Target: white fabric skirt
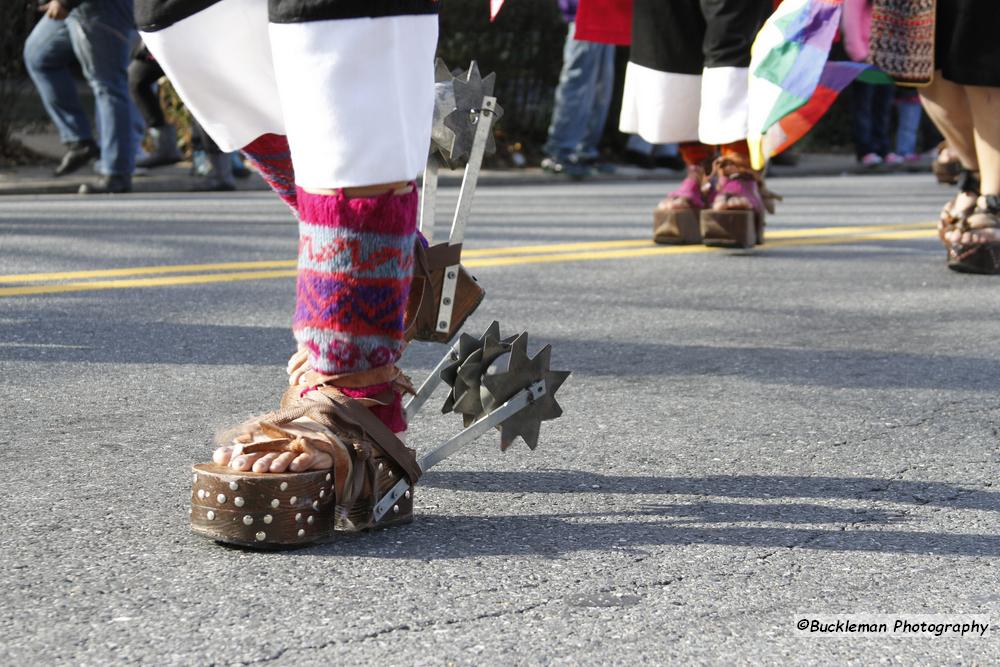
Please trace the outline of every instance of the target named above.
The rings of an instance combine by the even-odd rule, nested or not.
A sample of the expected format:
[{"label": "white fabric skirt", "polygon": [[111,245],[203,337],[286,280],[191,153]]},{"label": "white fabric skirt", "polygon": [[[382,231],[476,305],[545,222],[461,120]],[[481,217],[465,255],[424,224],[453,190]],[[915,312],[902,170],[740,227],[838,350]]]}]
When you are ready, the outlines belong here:
[{"label": "white fabric skirt", "polygon": [[411,15],[275,24],[267,22],[267,0],[225,0],[162,30],[141,35],[188,109],[225,152],[242,148],[263,134],[282,134],[288,137],[297,185],[307,188],[330,189],[411,180],[423,170],[429,149],[434,99],[434,59],[438,30],[437,15]]},{"label": "white fabric skirt", "polygon": [[697,141],[712,145],[726,144],[746,138],[748,131],[748,95],[749,73],[748,68],[730,67],[706,67],[701,75],[659,71],[630,62],[627,66],[619,128],[624,133],[637,134],[647,141],[655,144]]}]

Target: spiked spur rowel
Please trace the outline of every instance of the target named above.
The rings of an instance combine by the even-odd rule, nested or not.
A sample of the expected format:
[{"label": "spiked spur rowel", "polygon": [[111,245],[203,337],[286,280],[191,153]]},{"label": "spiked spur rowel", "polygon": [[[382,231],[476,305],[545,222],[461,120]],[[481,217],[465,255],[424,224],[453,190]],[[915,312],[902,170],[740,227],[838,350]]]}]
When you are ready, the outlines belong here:
[{"label": "spiked spur rowel", "polygon": [[494,321],[479,340],[467,334],[463,334],[459,341],[458,358],[441,372],[441,376],[451,389],[442,410],[443,413],[456,412],[463,415],[464,426],[468,426],[485,413],[481,397],[481,379],[495,360],[510,350],[511,339],[501,340],[499,323]]},{"label": "spiked spur rowel", "polygon": [[[506,450],[519,435],[532,450],[537,446],[541,422],[559,417],[563,411],[555,400],[555,393],[569,375],[568,371],[550,371],[551,346],[546,346],[532,358],[527,357],[527,332],[511,338],[501,339],[498,321],[494,321],[480,339],[463,333],[457,348],[457,356],[441,373],[441,378],[451,389],[442,410],[443,413],[456,412],[462,415],[466,427],[489,414],[521,391],[540,381],[545,382],[545,394],[502,422],[498,427],[501,432],[501,449]],[[509,354],[505,372],[489,373],[490,367],[505,354]]]},{"label": "spiked spur rowel", "polygon": [[551,346],[546,344],[532,359],[527,356],[527,332],[515,337],[510,347],[510,355],[506,371],[482,376],[482,402],[486,413],[504,403],[520,391],[539,381],[545,381],[545,394],[503,422],[499,427],[501,431],[501,450],[506,450],[519,435],[533,451],[537,446],[541,422],[557,418],[563,413],[555,398],[555,393],[571,372],[550,370]]},{"label": "spiked spur rowel", "polygon": [[[482,78],[476,61],[472,61],[468,71],[458,71],[458,76],[452,74],[440,58],[436,61],[435,84],[435,106],[432,133],[432,148],[437,149],[445,165],[451,168],[459,166],[469,158],[484,97],[492,96],[495,84],[495,72]],[[491,133],[488,139],[485,152],[492,155],[497,150]],[[502,116],[504,110],[497,104],[489,122],[494,122]]]}]

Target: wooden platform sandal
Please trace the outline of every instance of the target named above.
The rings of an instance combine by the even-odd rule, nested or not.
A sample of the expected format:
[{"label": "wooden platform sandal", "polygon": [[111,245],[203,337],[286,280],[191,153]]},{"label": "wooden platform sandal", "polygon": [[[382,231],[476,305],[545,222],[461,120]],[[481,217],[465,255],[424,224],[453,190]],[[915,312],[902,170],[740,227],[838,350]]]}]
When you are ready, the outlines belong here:
[{"label": "wooden platform sandal", "polygon": [[[717,189],[710,208],[701,211],[700,224],[703,243],[708,246],[736,248],[749,248],[764,243],[765,212],[774,212],[774,202],[782,198],[764,188],[762,175],[753,169],[744,161],[724,156],[716,159],[713,168],[713,178],[717,179]],[[740,198],[750,201],[750,208],[732,206],[731,201]]]},{"label": "wooden platform sandal", "polygon": [[[194,465],[191,517],[192,530],[197,534],[220,542],[255,548],[274,549],[304,545],[333,536],[335,530],[352,532],[412,522],[413,486],[421,475],[413,450],[408,448],[365,406],[392,398],[350,399],[333,386],[304,387],[296,384],[287,390],[280,410],[247,423],[234,439],[235,455],[262,452],[326,452],[334,461],[331,469],[294,473],[265,473],[243,472],[215,464]],[[409,481],[406,489],[390,500],[390,509],[379,518],[373,509],[403,477]]]},{"label": "wooden platform sandal", "polygon": [[702,166],[688,165],[686,177],[677,189],[667,195],[656,207],[653,212],[653,239],[655,243],[672,245],[699,244],[702,240],[699,216],[712,198],[711,187]]},{"label": "wooden platform sandal", "polygon": [[[974,240],[964,242],[948,242],[948,268],[958,272],[992,275],[1000,273],[1000,195],[986,195],[979,198],[974,212],[959,223],[951,233],[953,237],[960,232],[964,238],[969,233]],[[988,230],[993,233],[993,238],[983,239],[983,233]],[[976,235],[984,240],[975,240]]]}]

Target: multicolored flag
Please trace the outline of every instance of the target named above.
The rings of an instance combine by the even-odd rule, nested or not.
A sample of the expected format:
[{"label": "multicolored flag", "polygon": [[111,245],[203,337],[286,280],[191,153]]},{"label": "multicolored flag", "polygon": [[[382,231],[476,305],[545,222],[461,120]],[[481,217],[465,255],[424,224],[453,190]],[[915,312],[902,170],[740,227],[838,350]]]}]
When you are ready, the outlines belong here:
[{"label": "multicolored flag", "polygon": [[830,49],[839,24],[843,0],[785,0],[759,32],[751,50],[749,97],[749,139],[752,167],[761,169],[768,159],[788,148],[801,138],[814,126],[833,103],[840,92],[857,78],[870,83],[892,83],[887,75],[867,64],[850,62],[828,62]]}]

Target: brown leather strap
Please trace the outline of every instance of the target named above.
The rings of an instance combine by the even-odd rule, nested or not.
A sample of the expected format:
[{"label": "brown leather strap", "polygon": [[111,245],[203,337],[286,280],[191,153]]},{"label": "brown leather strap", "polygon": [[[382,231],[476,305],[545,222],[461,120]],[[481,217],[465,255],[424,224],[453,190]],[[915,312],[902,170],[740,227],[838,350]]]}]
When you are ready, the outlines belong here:
[{"label": "brown leather strap", "polygon": [[378,367],[362,371],[329,375],[310,370],[303,374],[303,382],[299,382],[308,386],[329,385],[350,389],[364,387],[392,382],[401,375],[400,369],[391,363]]}]

